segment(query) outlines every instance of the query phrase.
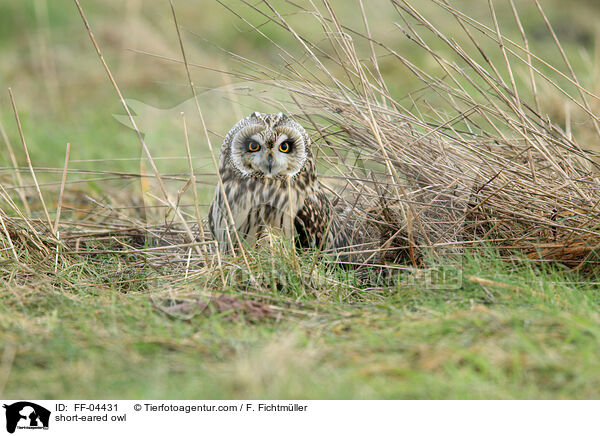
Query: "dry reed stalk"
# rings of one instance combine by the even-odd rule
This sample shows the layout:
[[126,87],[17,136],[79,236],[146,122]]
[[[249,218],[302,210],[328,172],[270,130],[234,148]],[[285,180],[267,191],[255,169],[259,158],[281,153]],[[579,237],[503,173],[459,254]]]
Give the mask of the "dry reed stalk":
[[[224,187],[221,175],[218,170],[218,165],[212,144],[198,98],[191,74],[183,42],[181,36],[173,1],[169,0],[174,23],[182,56],[186,71],[188,81],[199,116],[201,123],[203,132],[206,139],[210,154],[211,159],[215,168],[218,181],[218,189],[220,189],[226,208],[230,226],[233,230],[237,244],[237,248],[241,254],[248,273],[250,281],[255,284],[258,283],[252,272],[249,260],[249,254],[242,242],[238,232]],[[231,239],[229,227],[227,231],[229,246],[235,256],[235,247]],[[215,246],[218,252],[220,248],[217,243]],[[222,253],[217,253],[220,259]]]
[[17,254],[15,249],[14,244],[6,226],[2,212],[0,212],[0,223],[1,225],[10,249],[16,262],[19,262],[19,258]]
[[0,119],[0,132],[9,152],[10,159],[13,166],[13,176],[16,183],[19,188],[17,191],[23,205],[25,209],[26,214],[29,216],[31,213],[30,209],[25,192],[23,187],[24,185],[19,169],[13,149],[10,141],[2,123]]
[[[217,174],[219,188],[223,197],[227,211],[230,226],[234,232],[239,249],[246,265],[250,270],[247,255],[238,233],[224,187],[221,176],[218,170],[218,164],[216,158],[208,132],[204,118],[197,96],[196,90],[190,72],[186,54],[181,36],[174,6],[172,0],[170,0],[170,5],[176,31],[183,60],[186,70],[188,81],[200,119],[215,170]],[[228,231],[228,242],[235,256],[235,247]]]
[[56,217],[55,216],[54,228],[58,234],[59,225],[63,199],[64,195],[64,191],[67,177],[71,143],[67,143],[66,147],[64,164],[60,187],[59,196],[57,204]]
[[208,253],[206,247],[206,240],[199,206],[196,177],[194,173],[193,165],[190,148],[187,126],[185,118],[185,114],[181,112],[185,143],[191,183],[195,208],[196,217],[198,228],[200,233],[201,241],[203,245],[203,251],[207,265],[209,264]]
[[[152,156],[124,98],[103,56],[99,46],[92,32],[90,25],[78,0],[74,0],[76,5],[92,43],[113,87],[117,94],[137,135],[143,150],[150,164],[157,181],[162,194],[166,202],[172,209],[181,221],[191,242],[194,241],[194,237],[187,223],[183,218],[179,209],[171,200],[157,167]],[[195,249],[198,254],[202,254],[200,248],[196,246]]]
[[37,179],[30,157],[28,148],[26,142],[18,112],[11,88],[8,88],[8,92],[15,117],[19,133],[23,147],[26,157],[29,169],[37,191],[40,200],[43,208],[43,210],[49,226],[49,230],[53,233],[55,233],[52,222],[50,218],[46,204],[38,183]]

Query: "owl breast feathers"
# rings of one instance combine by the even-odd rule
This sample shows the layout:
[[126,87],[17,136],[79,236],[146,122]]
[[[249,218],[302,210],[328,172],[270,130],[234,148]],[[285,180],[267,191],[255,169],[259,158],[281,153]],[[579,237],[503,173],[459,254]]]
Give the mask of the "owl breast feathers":
[[222,251],[227,251],[237,240],[234,230],[246,244],[252,245],[269,229],[276,229],[288,238],[294,238],[299,247],[332,247],[340,243],[340,235],[332,236],[339,230],[337,220],[328,199],[320,188],[316,173],[309,137],[302,126],[284,114],[265,114],[256,112],[237,123],[225,137],[220,154],[219,171],[222,182],[222,187],[218,183],[209,212],[209,226]]

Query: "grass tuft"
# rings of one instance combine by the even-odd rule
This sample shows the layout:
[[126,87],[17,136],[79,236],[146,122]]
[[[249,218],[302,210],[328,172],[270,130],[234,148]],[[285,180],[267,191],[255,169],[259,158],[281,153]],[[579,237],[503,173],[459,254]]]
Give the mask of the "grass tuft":
[[[599,98],[573,54],[574,41],[591,41],[584,25],[575,36],[553,26],[552,11],[490,1],[483,12],[468,2],[469,10],[436,0],[426,6],[406,0],[392,0],[385,15],[360,1],[360,17],[341,3],[306,4],[242,3],[223,9],[230,20],[238,20],[248,40],[239,51],[257,46],[256,57],[237,54],[234,46],[224,47],[224,64],[201,69],[192,61],[197,48],[181,20],[189,10],[165,9],[175,45],[169,46],[135,6],[127,6],[128,19],[173,53],[136,55],[153,66],[143,72],[182,83],[194,103],[151,112],[157,132],[142,130],[146,107],[120,93],[136,81],[111,51],[122,30],[104,23],[95,37],[97,11],[79,9],[101,61],[93,70],[107,73],[144,155],[133,157],[120,153],[124,143],[135,149],[125,132],[99,128],[107,120],[89,107],[79,121],[98,127],[98,134],[62,142],[66,121],[47,118],[35,127],[36,112],[22,105],[18,86],[11,93],[17,127],[0,124],[9,155],[0,174],[0,397],[13,398],[598,398],[599,219],[597,142],[600,134],[596,112]],[[217,180],[213,147],[233,115],[249,112],[249,107],[289,112],[311,131],[322,185],[341,214],[366,231],[340,254],[318,249],[299,250],[275,232],[233,254],[219,253],[203,219]],[[66,112],[73,102],[62,99],[51,45],[32,44],[46,78],[44,89]],[[31,9],[43,25],[38,36],[61,35],[51,24],[59,9]],[[202,73],[227,83],[215,94],[201,92]],[[106,153],[81,150],[96,141],[106,142]],[[89,86],[91,103],[113,108]],[[60,143],[60,154],[42,146],[48,140]],[[280,57],[264,56],[266,46]],[[10,146],[21,141],[24,153]]]

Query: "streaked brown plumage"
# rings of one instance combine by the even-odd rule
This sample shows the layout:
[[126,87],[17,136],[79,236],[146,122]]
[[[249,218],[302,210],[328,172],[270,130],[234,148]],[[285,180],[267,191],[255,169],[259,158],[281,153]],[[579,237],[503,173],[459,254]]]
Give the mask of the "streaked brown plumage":
[[221,149],[219,169],[223,184],[223,188],[233,217],[229,216],[221,187],[217,186],[209,214],[209,225],[222,250],[226,251],[235,240],[231,225],[231,217],[239,235],[248,244],[253,244],[269,228],[278,229],[287,238],[294,237],[297,245],[303,247],[323,247],[332,248],[344,242],[343,232],[339,231],[339,223],[327,197],[321,190],[317,177],[309,137],[302,126],[284,114],[264,114],[255,112],[237,123],[226,136]]

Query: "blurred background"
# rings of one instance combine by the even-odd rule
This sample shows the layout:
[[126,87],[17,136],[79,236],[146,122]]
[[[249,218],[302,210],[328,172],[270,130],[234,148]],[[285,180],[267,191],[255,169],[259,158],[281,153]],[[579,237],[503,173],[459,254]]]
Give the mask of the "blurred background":
[[[11,141],[19,165],[26,165],[7,91],[8,86],[13,89],[34,167],[62,168],[66,142],[72,143],[71,164],[72,168],[106,171],[139,171],[140,145],[135,133],[127,127],[128,120],[114,116],[125,113],[98,59],[73,0],[0,0],[0,120],[6,133],[0,144],[1,166],[11,166],[4,141]],[[97,40],[120,88],[140,120],[153,154],[161,163],[161,170],[181,170],[187,165],[170,168],[167,157],[185,156],[181,123],[177,116],[191,95],[183,65],[159,57],[181,59],[179,47],[168,0],[108,0],[102,1],[80,0]],[[298,54],[298,63],[303,61],[301,49],[288,32],[265,19],[252,6],[265,11],[269,8],[262,2],[251,3],[177,0],[175,4],[189,61],[207,68],[192,68],[193,79],[200,93],[236,82],[247,66],[238,56],[270,69],[285,68],[280,49]],[[542,4],[583,86],[594,92],[600,90],[599,68],[600,4],[597,0],[541,0]],[[366,0],[364,4],[373,36],[427,71],[437,72],[438,67],[433,58],[406,37],[400,28],[405,25],[390,1],[384,0]],[[533,0],[515,0],[532,51],[538,56],[564,68],[554,41]],[[211,93],[201,96],[201,102],[210,119],[209,126],[217,151],[222,137],[240,116],[252,112],[251,105],[230,105],[223,99],[210,97]],[[542,107],[555,124],[564,125],[567,111],[581,143],[591,128],[585,118],[566,105],[560,93],[550,86],[538,83]],[[382,71],[393,94],[400,100],[422,85],[398,60],[388,55],[379,59]],[[422,13],[444,33],[465,40],[455,20],[450,20],[433,1],[416,2]],[[317,20],[282,0],[272,4],[293,24],[307,30],[322,32]],[[499,0],[494,3],[503,35],[518,41],[523,41],[508,0]],[[332,0],[332,4],[341,22],[358,29],[364,29],[358,1]],[[492,28],[493,23],[487,1],[453,0],[452,5]],[[192,135],[191,147],[200,173],[213,171],[212,164],[206,160],[206,141],[202,135]],[[527,69],[515,70],[517,80],[526,99],[529,86]],[[200,132],[196,112],[189,114],[190,131]],[[430,42],[433,48],[443,50],[444,42],[434,38]],[[248,22],[256,26],[281,49],[252,29]],[[47,177],[58,180],[60,175],[55,172]],[[172,117],[168,124],[155,121]],[[310,6],[308,2],[300,1],[300,5]],[[213,183],[207,175],[206,185]],[[94,181],[85,188],[94,188]],[[369,56],[365,45],[364,56]]]
[[[297,290],[282,290],[281,311],[288,307],[288,299],[301,303],[283,314],[283,322],[233,323],[219,313],[185,322],[157,312],[148,294],[167,287],[152,282],[164,270],[125,254],[68,257],[63,269],[54,253],[30,248],[25,238],[22,260],[33,267],[21,270],[8,258],[2,260],[5,291],[0,294],[0,397],[93,398],[229,398],[598,398],[598,285],[553,269],[545,277],[530,263],[505,262],[498,256],[466,258],[464,289],[443,294],[419,282],[390,293],[340,285],[310,295],[300,280]],[[105,232],[105,221],[125,230],[141,228],[133,209],[154,201],[149,194],[161,195],[139,172],[151,173],[138,139],[97,56],[73,0],[0,0],[0,186],[19,200],[16,175],[7,144],[11,144],[34,216],[43,217],[38,196],[33,186],[7,90],[12,88],[30,154],[52,218],[55,214],[66,145],[71,142],[68,184],[60,222],[64,229],[69,219],[83,230]],[[103,54],[129,104],[172,194],[184,189],[189,178],[180,112],[185,111],[202,204],[206,206],[215,189],[212,168],[183,65],[168,59],[182,59],[168,0],[80,0]],[[291,33],[260,16],[270,6],[262,1],[174,0],[189,61],[202,67],[191,68],[216,152],[223,136],[240,117],[263,107],[257,98],[234,98],[221,90],[231,84],[252,88],[243,78],[261,71],[274,77],[285,68],[315,68]],[[540,0],[583,88],[600,94],[600,0]],[[390,0],[363,0],[373,37],[433,76],[445,75],[434,58],[403,33],[407,25]],[[537,80],[540,111],[559,127],[570,126],[583,148],[598,149],[598,138],[587,116],[549,83]],[[413,99],[452,116],[400,60],[376,47],[379,64],[391,93],[403,106],[414,111]],[[535,0],[514,0],[533,53],[570,75]],[[455,19],[442,9],[447,0],[408,0],[441,32],[470,49],[469,56],[486,64]],[[325,55],[333,50],[314,15],[293,5],[312,7],[308,0],[269,0],[292,25],[310,35]],[[509,0],[492,0],[503,35],[521,44],[523,40]],[[359,0],[329,0],[340,22],[364,32]],[[450,4],[490,28],[494,27],[488,0],[448,0]],[[506,68],[499,45],[471,30],[508,83]],[[529,69],[515,61],[515,79],[521,98],[532,101]],[[578,89],[566,78],[536,60],[536,67],[578,100]],[[432,49],[463,66],[440,38],[415,25]],[[368,63],[370,49],[363,39],[353,38],[362,60]],[[191,221],[194,217],[189,188],[180,205]],[[165,258],[166,277],[181,282],[180,269],[173,270]],[[263,91],[273,101],[290,98],[270,88]],[[202,282],[221,287],[221,278],[211,272]],[[232,280],[233,295],[253,295]],[[599,100],[588,94],[592,112],[600,113]],[[111,247],[111,228],[98,242]],[[327,67],[343,81],[343,74],[331,61]],[[325,12],[324,2],[317,0],[315,6]]]

